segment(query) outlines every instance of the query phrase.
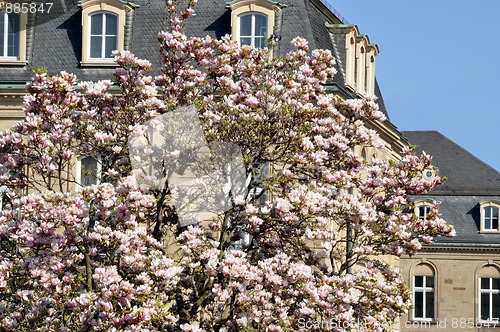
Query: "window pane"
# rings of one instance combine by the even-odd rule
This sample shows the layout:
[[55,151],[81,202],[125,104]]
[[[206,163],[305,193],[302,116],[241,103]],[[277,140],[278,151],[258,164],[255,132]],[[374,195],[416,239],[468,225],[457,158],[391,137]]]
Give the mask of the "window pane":
[[430,207],[428,206],[420,206],[418,212],[419,210],[419,216],[418,216],[420,220],[426,220],[427,218],[427,216],[430,211]]
[[415,318],[423,318],[423,293],[421,292],[415,292],[415,297],[414,301],[415,309]]
[[98,164],[96,159],[92,157],[86,157],[82,159],[81,160],[81,181],[82,186],[87,186],[97,184],[97,174]]
[[113,56],[111,52],[117,49],[117,37],[106,37],[106,50],[105,57],[108,58],[112,58]]
[[493,294],[493,319],[500,319],[500,294]]
[[489,217],[486,217],[485,220],[485,229],[492,229],[491,220]]
[[426,287],[430,287],[433,288],[434,286],[434,277],[432,276],[427,276],[426,279]]
[[103,14],[95,14],[91,16],[91,35],[102,35],[103,18]]
[[90,57],[93,58],[101,58],[102,50],[102,37],[91,37],[90,53]]
[[257,48],[262,48],[266,47],[266,39],[262,37],[260,38],[255,38],[255,45],[253,45]]
[[489,301],[489,293],[482,293],[481,296],[481,319],[486,320],[490,319],[489,318],[489,312],[490,308]]
[[481,278],[481,289],[490,289],[490,278]]
[[500,289],[500,279],[498,278],[491,278],[492,280],[492,289],[496,289],[496,290]]
[[251,38],[249,37],[247,38],[240,38],[240,45],[251,45]]
[[415,276],[415,287],[423,287],[423,278],[425,277],[421,276]]
[[425,318],[434,318],[434,292],[429,292],[431,291],[427,292],[426,293],[426,314]]
[[4,13],[0,12],[0,56],[5,56],[4,53],[4,38],[3,40],[4,32],[4,17],[7,15]]
[[420,206],[418,209],[419,213],[418,217],[419,217],[420,220],[425,220],[425,206]]
[[117,16],[112,14],[106,14],[106,35],[111,35],[115,36],[117,35],[117,31],[118,23]]
[[258,37],[262,37],[267,38],[267,17],[263,15],[255,14],[255,36]]
[[250,14],[248,15],[244,15],[240,17],[240,36],[243,37],[251,36],[252,22],[252,15]]

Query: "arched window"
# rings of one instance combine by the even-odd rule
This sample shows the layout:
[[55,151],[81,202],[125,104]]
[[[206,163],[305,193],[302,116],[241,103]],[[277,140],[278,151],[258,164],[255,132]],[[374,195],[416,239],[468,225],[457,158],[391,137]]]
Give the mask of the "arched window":
[[361,152],[361,157],[363,160],[363,161],[367,163],[368,162],[367,159],[367,152],[366,147],[364,147]]
[[266,40],[268,39],[267,16],[259,13],[249,13],[238,16],[239,26],[239,41],[240,45],[250,45],[259,48],[264,48],[266,45]]
[[494,321],[498,322],[500,318],[500,273],[497,267],[493,265],[486,265],[479,271],[478,286],[478,316],[483,321]]
[[109,59],[113,58],[112,51],[118,49],[118,16],[112,13],[97,13],[90,16],[90,32],[89,36],[90,40],[90,52],[89,57],[92,59]]
[[412,286],[413,294],[413,319],[418,320],[433,321],[436,317],[436,308],[435,304],[436,294],[436,281],[434,269],[428,264],[420,264],[415,267],[413,274]]

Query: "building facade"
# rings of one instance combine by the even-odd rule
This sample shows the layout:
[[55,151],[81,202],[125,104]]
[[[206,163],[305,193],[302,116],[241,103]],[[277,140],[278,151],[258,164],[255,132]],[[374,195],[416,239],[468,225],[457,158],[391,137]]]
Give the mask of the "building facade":
[[495,170],[438,132],[430,131],[403,132],[410,142],[417,145],[419,152],[424,151],[433,156],[434,163],[440,174],[448,179],[428,195],[414,197],[416,215],[424,219],[433,201],[438,201],[441,217],[454,226],[457,234],[454,238],[437,237],[431,245],[426,245],[413,257],[404,257],[399,261],[409,288],[413,294],[414,308],[401,319],[401,331],[483,331],[500,330],[500,232],[499,219],[500,197],[500,173]]

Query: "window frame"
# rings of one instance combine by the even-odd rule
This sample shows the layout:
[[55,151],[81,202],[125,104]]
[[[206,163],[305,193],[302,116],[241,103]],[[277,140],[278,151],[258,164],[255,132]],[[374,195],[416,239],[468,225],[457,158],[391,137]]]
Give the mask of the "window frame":
[[[102,161],[100,156],[90,155],[84,155],[79,157],[78,156],[75,168],[75,181],[78,189],[79,188],[83,188],[91,185],[95,185],[100,183],[100,179],[102,174]],[[82,160],[89,157],[95,159],[97,163],[96,174],[96,183],[94,184],[90,184],[86,185],[82,184],[83,177],[82,174]]]
[[[500,202],[494,201],[486,201],[480,203],[480,233],[500,233]],[[488,223],[486,210],[490,210],[490,218],[489,216],[490,227],[486,227]],[[494,213],[493,215],[493,210],[496,210],[496,219]],[[494,227],[494,223],[496,223],[496,227]]]
[[[256,46],[256,40],[262,38],[264,39],[264,44],[262,48],[265,47],[265,42],[269,37],[267,22],[268,20],[268,16],[258,12],[246,12],[238,16],[238,35],[237,39],[239,46],[243,46],[242,42],[242,38],[250,38],[250,44],[243,44],[246,45],[250,45],[257,48],[261,48],[261,47]],[[242,18],[247,16],[251,16],[250,27],[250,36],[242,36]],[[257,16],[265,18],[265,23],[266,33],[265,35],[257,34]]]
[[346,42],[345,46],[346,52],[346,58],[345,63],[346,61],[345,70],[346,70],[345,77],[345,83],[346,87],[351,91],[356,91],[356,78],[355,74],[356,70],[356,38],[359,34],[359,29],[355,26],[346,36]]
[[[478,282],[478,317],[480,321],[485,322],[498,322],[500,318],[500,313],[498,318],[493,317],[494,304],[493,295],[497,295],[500,296],[500,276],[493,277],[489,276],[480,276]],[[483,320],[482,309],[482,294],[489,294],[488,299],[489,309],[488,318]],[[482,279],[489,279],[489,288],[482,288]],[[493,289],[493,279],[496,279],[498,284],[497,288]]]
[[[27,18],[27,13],[23,13],[21,12],[14,15],[19,15],[19,28],[18,45],[16,45],[19,56],[5,56],[2,54],[0,54],[0,65],[22,65],[26,64],[26,40]],[[0,13],[4,18],[4,30],[8,24],[8,20],[5,20],[6,16],[8,18],[11,13],[1,12]],[[3,44],[4,48],[7,46],[5,41],[7,33],[5,31],[5,35],[0,36],[0,42]]]
[[[435,275],[422,274],[414,274],[413,277],[413,285],[412,289],[413,303],[413,307],[412,312],[413,320],[418,321],[436,321],[436,279]],[[416,298],[415,293],[422,293],[422,309],[423,317],[416,317]],[[428,309],[427,298],[428,293],[432,293],[432,317],[426,317]],[[416,286],[416,277],[423,277],[423,286]],[[433,287],[427,287],[427,278],[433,278]]]
[[[102,11],[90,13],[89,15],[90,21],[88,34],[89,38],[89,42],[88,57],[93,61],[109,61],[113,59],[113,55],[106,55],[107,41],[108,37],[114,37],[115,42],[118,47],[118,15],[112,12]],[[92,18],[98,15],[102,17],[101,31],[100,34],[92,34]],[[99,57],[92,57],[92,39],[98,36],[101,46],[101,53]],[[114,16],[116,19],[116,34],[112,35],[108,34],[107,27],[107,21],[109,16]]]
[[422,204],[415,208],[419,210],[418,211],[417,216],[419,220],[426,221],[427,219],[427,217],[431,210],[431,206],[430,206],[426,204]]
[[[130,3],[117,0],[107,0],[103,1],[99,0],[89,0],[81,3],[80,6],[82,9],[82,53],[81,66],[118,66],[113,57],[107,58],[91,58],[91,16],[98,14],[112,14],[117,16],[117,34],[116,38],[117,42],[117,50],[121,50],[125,49],[125,31],[126,17],[127,13],[134,9],[134,5]],[[105,28],[103,23],[103,32]],[[105,53],[105,50],[100,51]]]
[[5,204],[4,200],[9,192],[11,192],[11,189],[4,185],[2,186],[0,186],[0,215],[4,208]]
[[374,44],[368,44],[367,48],[365,66],[366,66],[365,73],[366,77],[365,82],[365,93],[368,95],[375,95],[375,84],[376,62],[376,56],[378,55],[379,51],[378,45]]

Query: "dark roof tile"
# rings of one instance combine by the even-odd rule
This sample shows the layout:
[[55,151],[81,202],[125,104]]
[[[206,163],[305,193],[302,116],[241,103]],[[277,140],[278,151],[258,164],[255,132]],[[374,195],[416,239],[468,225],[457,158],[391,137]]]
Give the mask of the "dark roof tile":
[[402,131],[403,135],[407,137],[408,141],[412,144],[417,145],[417,153],[424,151],[433,157],[433,163],[439,170],[439,175],[447,177],[447,180],[433,191],[433,194],[483,194],[500,195],[500,173],[443,135],[436,131]]

